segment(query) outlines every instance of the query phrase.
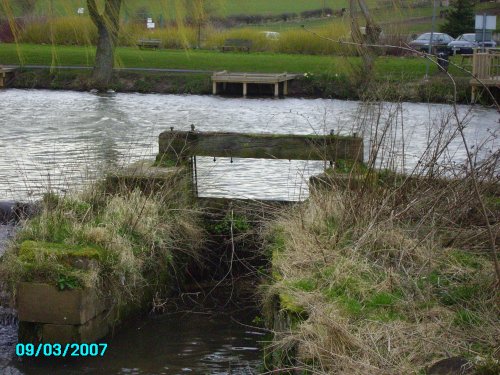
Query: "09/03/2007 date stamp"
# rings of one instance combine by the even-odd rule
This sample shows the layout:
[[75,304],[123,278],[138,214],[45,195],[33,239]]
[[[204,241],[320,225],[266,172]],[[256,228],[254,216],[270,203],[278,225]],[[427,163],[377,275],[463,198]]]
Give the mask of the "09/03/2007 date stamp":
[[19,357],[103,357],[109,344],[104,343],[94,343],[90,344],[82,343],[81,344],[75,343],[68,344],[48,343],[31,344],[31,343],[24,344],[19,342],[16,346],[16,355]]

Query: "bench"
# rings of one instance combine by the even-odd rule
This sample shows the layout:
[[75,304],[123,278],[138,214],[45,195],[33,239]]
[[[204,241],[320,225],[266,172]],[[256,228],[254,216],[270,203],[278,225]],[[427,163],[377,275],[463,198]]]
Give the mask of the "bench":
[[140,49],[148,49],[146,48],[155,49],[159,49],[161,44],[161,40],[159,39],[140,39],[137,44],[138,45]]
[[252,42],[251,40],[243,39],[226,39],[223,46],[222,47],[222,52],[231,51],[243,51],[250,52],[250,48],[252,47]]

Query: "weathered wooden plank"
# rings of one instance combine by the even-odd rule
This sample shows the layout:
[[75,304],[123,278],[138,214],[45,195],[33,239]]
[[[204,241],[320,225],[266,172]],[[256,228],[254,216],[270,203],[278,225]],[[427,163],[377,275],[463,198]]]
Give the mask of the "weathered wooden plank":
[[159,154],[171,160],[185,160],[194,155],[200,156],[221,157],[250,158],[310,160],[326,160],[333,161],[341,159],[363,162],[363,143],[362,138],[337,136],[291,135],[226,133],[212,132],[202,133],[196,132],[168,131],[160,134],[159,139]]

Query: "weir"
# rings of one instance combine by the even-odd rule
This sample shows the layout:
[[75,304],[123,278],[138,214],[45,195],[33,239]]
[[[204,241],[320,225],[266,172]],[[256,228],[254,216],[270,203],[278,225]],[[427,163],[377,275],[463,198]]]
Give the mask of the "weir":
[[359,163],[363,162],[363,141],[356,133],[351,136],[327,135],[254,134],[223,132],[196,132],[193,127],[191,131],[174,131],[174,129],[161,133],[159,137],[159,153],[156,160],[161,164],[168,163],[176,165],[187,165],[193,179],[193,187],[195,195],[197,195],[197,183],[196,156],[240,158],[296,160],[313,160],[329,162],[331,166],[337,160],[346,160]]
[[[273,207],[286,206],[289,202],[263,202],[226,199],[198,198],[197,185],[196,156],[241,158],[312,160],[321,160],[331,164],[340,160],[363,162],[363,140],[355,134],[351,136],[324,135],[251,134],[220,132],[197,132],[193,126],[191,131],[166,131],[159,135],[159,153],[155,162],[140,162],[106,178],[106,191],[109,195],[123,187],[132,191],[138,188],[145,193],[169,189],[180,196],[185,192],[197,201],[197,206],[204,207],[204,211],[209,218],[219,217],[222,221],[227,220],[227,213],[230,212],[231,229],[233,217],[244,211],[247,216],[255,220],[268,217]],[[114,320],[118,313],[108,298],[104,298],[97,290],[88,288],[78,289],[58,290],[55,286],[43,283],[24,280],[17,287],[17,307],[19,314],[19,338],[28,342],[93,342],[107,335],[113,327]],[[27,256],[34,251],[55,251],[52,247],[63,253],[69,263],[84,270],[100,260],[95,249],[89,248],[84,251],[74,246],[25,241],[21,246],[20,255]]]

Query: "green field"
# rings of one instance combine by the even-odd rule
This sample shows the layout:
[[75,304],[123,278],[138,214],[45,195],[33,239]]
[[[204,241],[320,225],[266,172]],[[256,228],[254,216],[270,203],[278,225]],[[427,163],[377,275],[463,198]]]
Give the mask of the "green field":
[[[117,49],[118,66],[132,68],[155,68],[204,70],[215,71],[219,70],[257,72],[279,72],[302,73],[309,72],[316,73],[347,74],[351,72],[353,67],[359,66],[360,61],[359,57],[296,55],[265,53],[223,53],[216,51],[198,51],[164,50],[153,51],[141,50],[135,48],[123,47]],[[28,65],[92,66],[94,61],[94,48],[90,47],[31,45],[4,44],[0,50],[0,64],[11,65],[23,64]],[[424,76],[426,68],[426,59],[414,57],[379,57],[376,61],[375,71],[378,77],[392,80],[417,79]],[[450,71],[458,76],[464,74],[452,67]],[[437,70],[431,65],[431,74]]]
[[[266,0],[211,0],[217,9],[217,14],[221,16],[240,14],[276,14],[293,12],[298,13],[307,10],[319,9],[323,7],[328,7],[334,9],[340,9],[347,6],[348,0],[276,0],[272,1]],[[124,0],[124,12],[132,17],[139,10],[146,9],[156,17],[160,14],[167,15],[171,15],[175,12],[176,2],[179,3],[179,0],[163,0],[159,1],[145,0]],[[76,14],[76,10],[80,7],[86,8],[86,0],[38,0],[35,11],[39,14],[47,14],[50,8],[50,4],[53,3],[55,12],[60,15]],[[14,6],[18,15],[19,11],[14,0],[10,0]],[[369,0],[368,3],[372,5],[375,1]]]

